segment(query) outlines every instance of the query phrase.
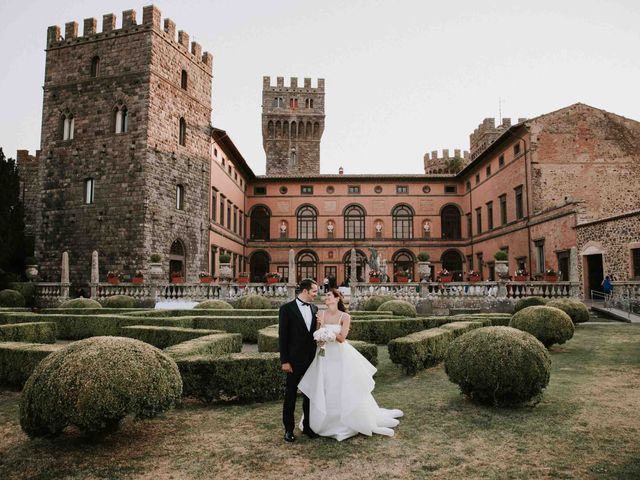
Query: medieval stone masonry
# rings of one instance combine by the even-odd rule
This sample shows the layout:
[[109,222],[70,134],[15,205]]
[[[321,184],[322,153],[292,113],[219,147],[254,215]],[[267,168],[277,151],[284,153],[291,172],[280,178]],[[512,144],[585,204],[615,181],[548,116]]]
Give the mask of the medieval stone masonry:
[[[341,284],[351,276],[351,249],[356,248],[357,279],[366,280],[368,247],[375,247],[387,265],[387,273],[396,281],[404,272],[417,281],[417,254],[427,252],[435,269],[449,269],[461,281],[474,269],[486,280],[494,277],[493,255],[500,249],[508,253],[510,274],[525,270],[527,277],[540,277],[549,269],[560,271],[563,280],[580,281],[585,292],[600,284],[603,272],[611,270],[620,280],[640,277],[640,123],[581,103],[530,119],[483,120],[470,137],[469,151],[432,151],[424,156],[424,174],[365,175],[354,173],[321,174],[320,146],[325,124],[325,81],[291,78],[287,87],[282,77],[262,77],[262,132],[267,175],[255,176],[225,130],[211,126],[212,56],[194,42],[169,19],[162,21],[159,9],[145,6],[140,24],[133,10],[124,11],[120,29],[113,14],[104,15],[100,33],[95,19],[86,19],[81,37],[76,22],[48,29],[41,148],[34,158],[24,150],[17,155],[23,176],[28,232],[33,238],[43,280],[58,280],[61,252],[69,252],[72,282],[81,285],[89,280],[91,251],[99,250],[102,276],[114,269],[131,276],[137,270],[146,271],[152,253],[160,254],[167,273],[174,271],[195,282],[201,270],[217,275],[220,254],[230,254],[235,275],[246,272],[252,281],[263,281],[267,272],[278,272],[286,279],[331,277]],[[294,249],[297,271],[289,272],[289,250]]]

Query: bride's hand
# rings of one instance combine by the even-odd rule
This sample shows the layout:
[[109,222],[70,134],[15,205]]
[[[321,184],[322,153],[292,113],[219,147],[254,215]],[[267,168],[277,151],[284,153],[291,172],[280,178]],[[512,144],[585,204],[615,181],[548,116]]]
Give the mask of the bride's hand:
[[320,347],[324,347],[326,343],[327,342],[322,341],[318,341],[320,342],[317,342]]
[[336,337],[336,341],[340,343],[343,343],[345,341],[345,337],[340,334],[337,334]]

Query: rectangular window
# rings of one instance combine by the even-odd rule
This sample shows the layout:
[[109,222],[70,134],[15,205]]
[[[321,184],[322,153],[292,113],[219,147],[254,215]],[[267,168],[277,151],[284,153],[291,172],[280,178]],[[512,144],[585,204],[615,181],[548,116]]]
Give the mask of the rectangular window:
[[404,185],[397,185],[396,188],[396,193],[399,194],[407,194],[408,192],[408,186]]
[[217,197],[218,193],[216,189],[212,187],[212,192],[211,203],[212,207],[210,208],[212,209],[211,214],[211,221],[215,222],[216,221],[217,213]]
[[481,207],[477,207],[479,208],[476,208],[476,226],[477,232],[479,235],[482,231],[482,211]]
[[488,165],[486,168],[486,176],[489,177],[491,176],[491,165]]
[[227,205],[227,228],[230,229],[231,229],[231,202],[228,202]]
[[265,186],[255,186],[254,189],[254,195],[266,195],[267,191]]
[[176,208],[179,210],[184,210],[184,187],[181,185],[177,185],[176,188]]
[[351,194],[361,194],[360,185],[349,185],[348,188],[348,193]]
[[500,168],[504,167],[505,163],[504,155],[500,155],[498,161],[499,168]]
[[234,233],[238,233],[237,229],[238,227],[238,208],[236,207],[234,207],[233,218],[233,231]]
[[95,180],[92,178],[90,178],[85,180],[84,191],[84,203],[87,204],[94,204]]
[[538,240],[534,242],[536,253],[536,267],[537,273],[543,274],[545,270],[545,259],[544,244],[544,240]]
[[515,193],[515,206],[516,218],[518,219],[522,219],[524,215],[523,214],[523,190],[522,186],[519,186],[514,189]]
[[244,234],[244,215],[242,210],[240,210],[239,213],[239,235],[242,237]]
[[520,148],[520,144],[518,143],[519,144],[515,144],[513,148],[514,156],[515,157],[519,155],[521,150]]
[[475,176],[475,183],[477,186],[480,182],[480,175],[478,172]]
[[219,211],[220,217],[219,222],[223,227],[224,223],[225,201],[225,198],[221,193],[220,198],[220,204],[219,202],[220,209],[220,213]]
[[280,275],[280,282],[285,283],[289,282],[289,267],[287,266],[277,266],[277,271]]
[[527,271],[526,263],[527,259],[527,257],[516,257],[515,261],[516,259],[517,270],[523,271]]
[[493,217],[493,202],[491,201],[486,204],[487,212],[487,224],[488,230],[492,230],[494,228]]
[[446,195],[447,194],[455,194],[457,191],[456,185],[445,185],[444,190]]
[[477,253],[476,256],[476,260],[477,268],[480,274],[482,280],[484,278],[483,275],[483,270],[484,266],[483,259],[483,253]]
[[467,213],[466,215],[467,225],[467,230],[468,238],[471,238],[473,234],[472,229],[472,220],[471,213]]
[[302,185],[301,188],[301,194],[309,195],[313,194],[313,186],[307,185]]
[[465,185],[465,188],[467,192],[471,190],[471,182],[469,181],[467,181]]
[[631,250],[633,269],[633,278],[636,280],[640,279],[640,248],[636,248]]
[[507,223],[507,203],[506,194],[504,194],[499,196],[500,207],[500,211],[501,225],[506,225]]
[[473,255],[468,255],[466,256],[467,262],[467,267],[468,271],[473,270]]

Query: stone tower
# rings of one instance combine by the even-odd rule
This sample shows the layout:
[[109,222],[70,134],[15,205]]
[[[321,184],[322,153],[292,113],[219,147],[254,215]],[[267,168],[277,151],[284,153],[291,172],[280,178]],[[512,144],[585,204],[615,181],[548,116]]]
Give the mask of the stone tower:
[[61,251],[69,251],[71,281],[79,285],[89,280],[92,250],[99,251],[102,280],[107,270],[116,270],[131,277],[137,269],[145,272],[152,252],[160,254],[168,277],[169,268],[180,269],[191,281],[206,267],[208,244],[208,193],[209,189],[212,56],[194,42],[190,44],[188,34],[180,30],[176,40],[176,25],[166,18],[161,29],[161,13],[155,6],[144,7],[142,22],[138,24],[134,10],[123,11],[121,28],[116,28],[116,15],[108,14],[102,17],[102,31],[98,33],[96,18],[85,19],[83,34],[79,35],[77,22],[67,22],[63,38],[59,26],[48,27],[40,157],[38,168],[39,195],[36,220],[36,253],[44,280],[54,280],[58,276]]
[[272,87],[270,77],[263,77],[262,127],[263,145],[266,155],[266,175],[289,175],[299,173],[317,176],[320,172],[320,144],[324,128],[325,116],[324,107],[325,79],[317,79],[317,88],[312,88],[310,78],[304,78],[304,86],[298,86],[298,79],[293,76],[290,80],[290,86],[284,87],[284,77],[277,77],[276,85]]

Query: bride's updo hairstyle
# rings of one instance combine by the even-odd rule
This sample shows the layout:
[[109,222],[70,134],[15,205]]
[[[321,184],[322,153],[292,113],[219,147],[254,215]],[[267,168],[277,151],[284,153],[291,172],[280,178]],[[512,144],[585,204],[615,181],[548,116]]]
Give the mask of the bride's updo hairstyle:
[[339,311],[346,312],[347,312],[347,309],[344,303],[344,298],[342,294],[339,290],[335,288],[331,288],[329,291],[334,297],[338,299],[337,307]]

